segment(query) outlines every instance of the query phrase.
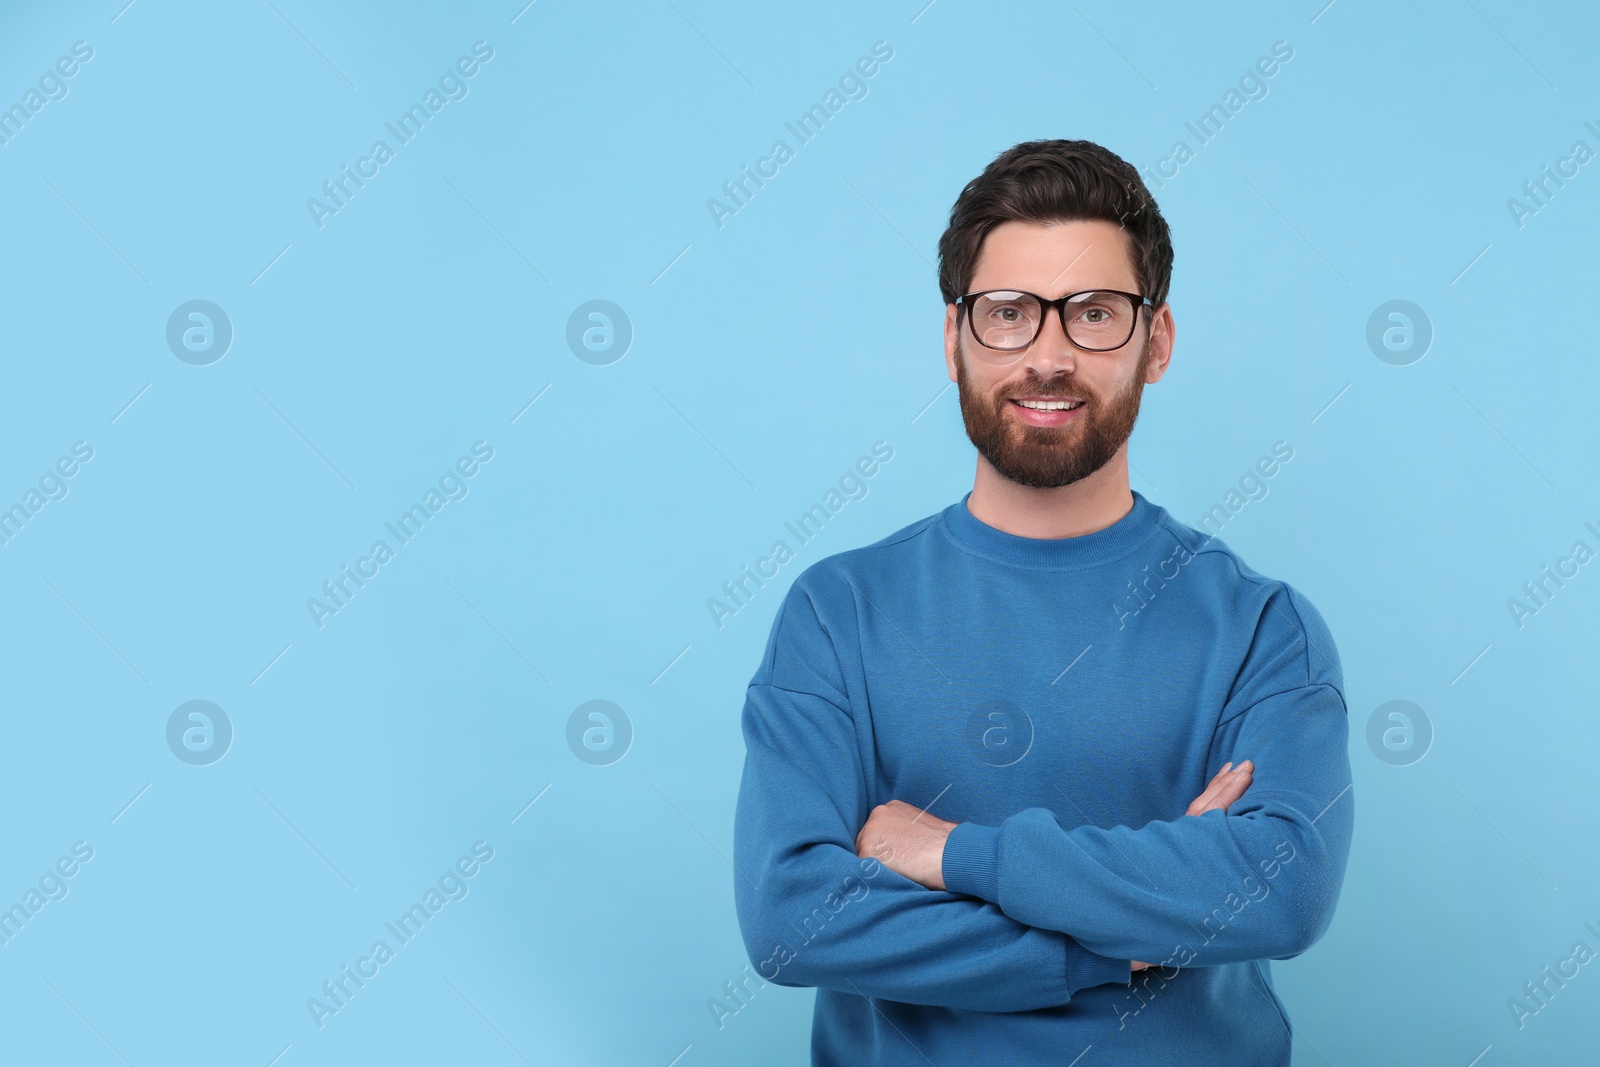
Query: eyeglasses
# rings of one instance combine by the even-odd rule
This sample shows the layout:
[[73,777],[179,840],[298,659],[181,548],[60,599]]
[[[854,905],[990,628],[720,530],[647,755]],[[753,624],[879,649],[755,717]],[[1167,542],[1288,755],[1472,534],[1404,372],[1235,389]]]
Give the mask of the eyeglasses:
[[1141,306],[1153,306],[1151,301],[1139,294],[1106,289],[1078,291],[1049,301],[1035,294],[1020,290],[1000,289],[971,293],[956,299],[956,304],[965,309],[973,337],[987,349],[1016,355],[1029,346],[1041,332],[1046,310],[1059,312],[1064,333],[1076,348],[1097,352],[1116,350],[1128,342],[1133,333]]

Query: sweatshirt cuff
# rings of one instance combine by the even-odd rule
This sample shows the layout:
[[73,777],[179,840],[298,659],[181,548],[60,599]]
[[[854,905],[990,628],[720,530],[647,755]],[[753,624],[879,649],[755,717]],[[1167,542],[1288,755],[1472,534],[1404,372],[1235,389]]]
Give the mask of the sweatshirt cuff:
[[942,861],[942,875],[947,891],[965,894],[998,904],[998,854],[1000,829],[964,821],[952,829],[946,838]]
[[1101,984],[1129,984],[1132,979],[1132,966],[1129,960],[1104,957],[1085,948],[1076,942],[1069,940],[1066,946],[1066,978],[1069,995],[1074,996],[1082,989]]

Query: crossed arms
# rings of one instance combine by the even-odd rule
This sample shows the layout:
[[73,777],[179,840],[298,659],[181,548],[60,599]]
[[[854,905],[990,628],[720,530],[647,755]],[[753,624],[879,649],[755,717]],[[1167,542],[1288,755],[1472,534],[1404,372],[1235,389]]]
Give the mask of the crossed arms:
[[1139,960],[1197,966],[1299,955],[1326,930],[1338,896],[1353,823],[1345,707],[1338,689],[1325,680],[1264,694],[1243,688],[1238,706],[1225,709],[1212,743],[1213,766],[1249,753],[1248,773],[1214,777],[1186,814],[1131,827],[1064,826],[1045,808],[1025,808],[996,827],[947,823],[899,801],[874,806],[844,680],[811,600],[797,582],[779,613],[764,661],[747,691],[742,721],[747,753],[734,822],[735,905],[748,954],[763,978],[781,985],[822,987],[895,1001],[995,1012],[1023,1011],[1066,1004],[1083,987],[1128,981]]
[[[930,889],[946,890],[942,865],[948,836],[959,824],[940,819],[908,803],[896,799],[874,808],[867,822],[856,838],[857,855],[877,859],[890,869]],[[1236,768],[1229,761],[1211,780],[1204,791],[1192,801],[1185,812],[1186,816],[1198,816],[1212,810],[1224,811],[1248,789],[1252,775],[1252,762],[1246,759]],[[1130,969],[1138,972],[1151,964],[1133,960]]]

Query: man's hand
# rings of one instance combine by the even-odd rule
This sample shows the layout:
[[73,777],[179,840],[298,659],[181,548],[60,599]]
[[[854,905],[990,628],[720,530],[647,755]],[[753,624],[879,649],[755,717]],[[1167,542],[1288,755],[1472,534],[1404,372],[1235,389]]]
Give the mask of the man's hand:
[[[1196,816],[1214,809],[1226,810],[1229,805],[1241,797],[1251,783],[1253,763],[1246,759],[1236,769],[1231,762],[1225,765],[1207,786],[1205,790],[1190,803],[1185,815]],[[1131,970],[1136,971],[1148,968],[1150,964],[1131,960]]]
[[891,870],[931,889],[945,890],[942,874],[942,859],[946,837],[957,824],[940,819],[899,799],[886,804],[875,807],[856,839],[858,857],[874,857]]
[[1241,797],[1251,783],[1253,768],[1252,760],[1244,760],[1236,769],[1231,762],[1225,765],[1211,781],[1203,792],[1193,800],[1184,814],[1194,816],[1215,809],[1225,810],[1229,805]]

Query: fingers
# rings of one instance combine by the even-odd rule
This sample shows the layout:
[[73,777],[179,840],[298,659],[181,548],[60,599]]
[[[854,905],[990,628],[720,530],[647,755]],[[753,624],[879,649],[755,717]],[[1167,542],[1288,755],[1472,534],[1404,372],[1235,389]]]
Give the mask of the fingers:
[[1234,767],[1210,803],[1209,808],[1217,808],[1225,810],[1242,796],[1250,786],[1253,775],[1253,764],[1247,760]]
[[1205,791],[1193,801],[1185,813],[1189,815],[1199,815],[1215,808],[1224,810],[1243,795],[1251,783],[1253,772],[1253,763],[1247,759],[1236,766],[1228,764],[1212,780]]
[[1210,793],[1213,797],[1231,780],[1235,765],[1230,761],[1224,765],[1208,784],[1206,792]]
[[1247,760],[1233,771],[1229,780],[1212,800],[1210,807],[1226,811],[1229,806],[1243,795],[1251,783],[1253,769]]
[[1223,767],[1202,792],[1190,805],[1186,814],[1197,815],[1204,811],[1228,780],[1232,763],[1230,762]]

